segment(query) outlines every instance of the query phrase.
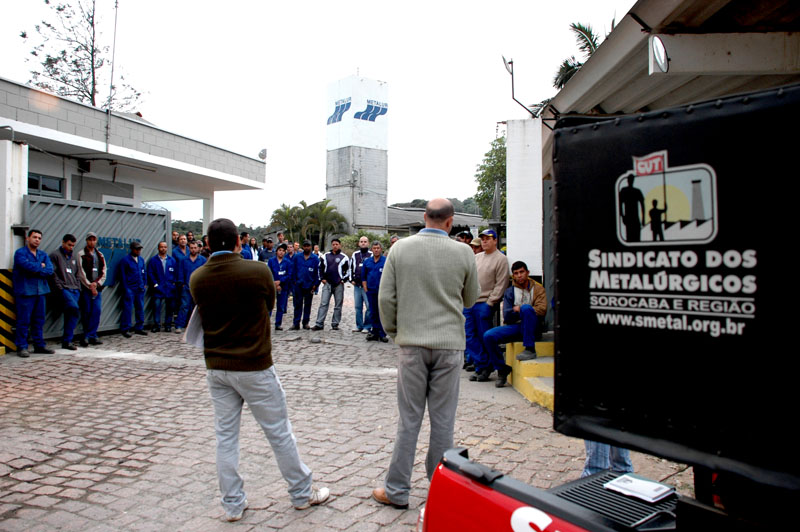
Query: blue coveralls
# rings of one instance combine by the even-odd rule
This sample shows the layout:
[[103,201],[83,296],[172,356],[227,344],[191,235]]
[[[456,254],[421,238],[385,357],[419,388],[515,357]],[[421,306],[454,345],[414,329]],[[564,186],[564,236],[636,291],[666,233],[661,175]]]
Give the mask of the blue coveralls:
[[123,307],[121,315],[120,328],[123,333],[130,329],[131,311],[135,310],[134,330],[142,330],[144,322],[144,297],[147,284],[147,277],[145,261],[141,256],[137,257],[128,254],[119,261],[119,278],[122,291],[122,299]]
[[26,245],[15,252],[12,280],[16,311],[16,346],[18,351],[28,349],[28,334],[30,329],[34,346],[40,348],[47,346],[43,337],[43,327],[45,320],[46,305],[45,296],[50,290],[47,280],[53,273],[53,265],[47,254],[37,248],[35,256]]
[[386,256],[381,256],[377,262],[372,257],[368,258],[363,261],[362,277],[367,283],[367,296],[369,303],[370,313],[372,325],[372,333],[382,338],[387,336],[382,326],[378,304],[378,296],[380,283],[386,260]]
[[301,321],[305,326],[309,322],[314,289],[319,285],[319,268],[320,258],[311,253],[306,260],[304,253],[295,253],[294,258],[293,296],[294,306],[294,314],[293,325],[298,326]]
[[[174,294],[173,309],[176,316],[176,322],[177,320],[177,315],[181,305],[182,297],[184,290],[189,291],[189,286],[184,287],[179,277],[176,280],[176,286]],[[172,255],[176,262],[177,268],[180,268],[181,262],[187,258],[190,253],[188,243],[187,244],[185,253],[181,251],[180,246],[177,245],[173,248]]]
[[288,297],[292,287],[292,279],[294,271],[294,264],[292,260],[285,256],[279,263],[277,256],[270,258],[267,263],[272,273],[274,281],[280,281],[280,292],[277,293],[276,300],[276,312],[275,327],[281,327],[283,315],[287,312]]
[[172,256],[165,256],[165,265],[158,254],[147,260],[147,275],[151,290],[151,295],[153,307],[153,317],[154,327],[160,327],[162,306],[165,302],[166,314],[164,320],[164,327],[171,327],[175,310],[174,303],[176,288],[176,283],[178,279],[178,267],[177,262]]
[[513,310],[514,304],[514,287],[513,285],[504,292],[503,311],[504,325],[490,329],[484,335],[484,346],[489,356],[488,365],[495,370],[502,369],[505,365],[505,357],[498,345],[522,340],[524,346],[535,350],[535,334],[539,318],[531,305],[521,305],[519,313]]
[[185,328],[187,324],[192,311],[195,305],[189,289],[189,283],[191,275],[199,268],[205,264],[208,259],[198,254],[194,262],[188,257],[181,262],[179,266],[179,278],[181,283],[184,288],[182,292],[180,307],[178,314],[176,326],[181,328]]

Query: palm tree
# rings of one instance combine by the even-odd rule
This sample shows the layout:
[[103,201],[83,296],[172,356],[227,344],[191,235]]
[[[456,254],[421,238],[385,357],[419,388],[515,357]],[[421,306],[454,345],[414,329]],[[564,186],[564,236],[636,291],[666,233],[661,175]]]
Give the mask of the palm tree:
[[[553,80],[554,87],[561,90],[576,72],[581,68],[584,63],[597,49],[600,44],[600,40],[597,34],[593,30],[591,26],[578,23],[572,23],[569,28],[575,35],[579,50],[584,54],[583,62],[578,60],[573,55],[562,62]],[[612,18],[611,28],[613,32],[615,22]]]
[[319,232],[319,243],[324,246],[326,233],[340,233],[346,231],[346,226],[347,222],[344,216],[338,212],[336,206],[329,204],[331,200],[327,199],[308,206],[307,230],[315,230]]
[[283,227],[287,238],[293,241],[297,239],[300,233],[301,225],[300,221],[301,215],[301,207],[297,206],[292,207],[286,204],[281,204],[281,206],[273,212],[271,219],[271,225]]

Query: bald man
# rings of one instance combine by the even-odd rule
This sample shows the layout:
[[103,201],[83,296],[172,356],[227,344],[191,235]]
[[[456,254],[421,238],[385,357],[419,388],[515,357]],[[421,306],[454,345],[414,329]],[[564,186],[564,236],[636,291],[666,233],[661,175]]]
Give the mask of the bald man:
[[384,329],[399,346],[397,392],[399,419],[394,449],[384,486],[373,491],[373,499],[396,508],[407,508],[417,439],[427,403],[431,427],[426,466],[429,481],[445,450],[453,447],[453,433],[459,388],[459,374],[466,342],[462,308],[474,306],[480,290],[475,258],[470,249],[448,238],[453,223],[454,209],[452,203],[444,198],[429,201],[424,215],[426,227],[417,234],[396,242],[386,260],[380,284],[378,299],[379,313]]

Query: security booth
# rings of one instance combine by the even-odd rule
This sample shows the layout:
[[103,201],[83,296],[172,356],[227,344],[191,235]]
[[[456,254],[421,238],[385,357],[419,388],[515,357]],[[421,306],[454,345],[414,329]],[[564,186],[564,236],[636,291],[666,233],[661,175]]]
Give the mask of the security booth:
[[[266,178],[265,161],[258,158],[245,156],[159,128],[138,114],[102,110],[8,80],[0,78],[0,180],[0,294],[0,351],[13,351],[14,305],[10,282],[14,251],[23,246],[26,232],[33,227],[43,232],[42,250],[49,254],[57,249],[64,234],[75,234],[80,249],[88,230],[97,233],[99,246],[110,262],[108,284],[113,284],[113,265],[127,252],[131,240],[139,240],[143,245],[142,256],[146,258],[156,253],[158,242],[169,238],[171,219],[169,211],[148,208],[149,202],[193,199],[202,201],[204,227],[214,218],[214,195],[216,191],[237,190],[264,190]],[[102,330],[118,328],[118,306],[110,288],[104,292]],[[49,308],[45,334],[49,337],[59,336],[60,316],[55,308]]]

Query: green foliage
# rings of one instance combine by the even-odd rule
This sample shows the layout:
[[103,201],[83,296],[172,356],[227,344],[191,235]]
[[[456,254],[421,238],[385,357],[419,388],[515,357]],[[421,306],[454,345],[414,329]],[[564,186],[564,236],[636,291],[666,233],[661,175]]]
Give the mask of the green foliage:
[[[570,23],[570,29],[574,34],[579,49],[583,54],[583,61],[579,61],[573,55],[562,62],[554,77],[553,82],[554,87],[561,90],[566,84],[578,71],[597,49],[601,41],[590,25],[586,25],[579,23]],[[613,30],[615,23],[613,19],[611,25]]]
[[345,217],[338,212],[335,206],[329,204],[331,200],[327,199],[310,205],[301,200],[300,205],[294,206],[283,204],[272,213],[271,226],[283,228],[286,238],[294,241],[301,241],[307,238],[318,243],[324,243],[326,236],[345,233],[347,229]]
[[203,236],[202,229],[203,231],[202,222],[198,221],[190,221],[172,220],[172,231],[177,231],[181,234],[185,234],[189,231],[192,231],[196,239],[199,239]]
[[493,140],[490,149],[485,155],[482,163],[478,166],[475,176],[478,188],[474,200],[480,208],[481,213],[486,220],[491,219],[492,209],[495,187],[495,183],[499,183],[501,198],[501,219],[506,220],[506,140],[504,136]]
[[[32,57],[27,60],[38,62],[31,72],[31,84],[58,95],[71,98],[96,107],[123,111],[133,109],[139,102],[141,94],[125,82],[122,76],[118,76],[119,84],[112,85],[113,66],[109,58],[109,46],[101,45],[95,0],[73,0],[69,2],[55,3],[45,0],[52,10],[52,22],[45,20],[35,26],[35,33],[39,40],[30,53]],[[20,37],[26,41],[29,36],[28,32],[22,30]],[[106,98],[100,95],[108,90]]]
[[370,242],[370,246],[376,240],[381,242],[385,253],[389,248],[390,235],[386,234],[381,235],[360,229],[356,234],[347,235],[340,238],[342,245],[343,252],[350,256],[358,249],[358,242],[362,236],[366,236]]

